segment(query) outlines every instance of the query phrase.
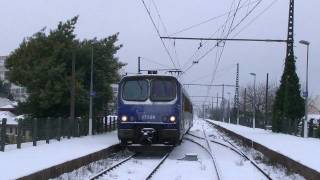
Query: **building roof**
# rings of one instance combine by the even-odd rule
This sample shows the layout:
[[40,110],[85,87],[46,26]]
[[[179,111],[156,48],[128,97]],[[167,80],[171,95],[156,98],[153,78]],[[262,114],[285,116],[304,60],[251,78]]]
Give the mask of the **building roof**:
[[1,98],[0,96],[0,107],[8,105],[15,105],[16,102],[12,101],[10,101],[10,100],[6,98]]
[[12,125],[17,125],[18,123],[16,120],[16,116],[12,113],[8,111],[0,111],[0,123],[2,123],[2,119],[5,118],[7,119],[7,123],[5,124]]
[[313,98],[312,97],[309,104],[309,108],[311,105],[311,108],[318,112],[320,115],[320,96],[318,96],[320,95],[316,96]]

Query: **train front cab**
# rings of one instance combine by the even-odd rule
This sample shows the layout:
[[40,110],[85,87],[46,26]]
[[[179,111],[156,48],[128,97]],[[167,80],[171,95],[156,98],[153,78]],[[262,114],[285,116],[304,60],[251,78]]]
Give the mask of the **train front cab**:
[[118,136],[123,144],[175,144],[180,140],[181,134],[181,120],[184,118],[181,115],[182,109],[181,86],[175,78],[168,76],[135,76],[124,78],[119,84],[118,111]]

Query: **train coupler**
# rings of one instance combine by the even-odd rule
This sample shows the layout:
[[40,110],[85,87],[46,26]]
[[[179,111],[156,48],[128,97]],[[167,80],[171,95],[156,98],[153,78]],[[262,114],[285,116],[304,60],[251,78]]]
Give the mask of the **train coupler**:
[[142,142],[145,142],[151,144],[155,133],[157,131],[153,128],[143,128],[142,130],[141,128],[142,138]]

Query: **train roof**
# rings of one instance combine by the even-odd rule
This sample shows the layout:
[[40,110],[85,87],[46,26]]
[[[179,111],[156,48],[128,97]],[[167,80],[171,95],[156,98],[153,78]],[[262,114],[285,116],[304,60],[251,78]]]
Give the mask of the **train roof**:
[[134,75],[127,75],[123,77],[122,78],[120,81],[120,82],[124,79],[138,77],[166,77],[173,78],[179,82],[181,84],[179,80],[175,76],[169,75],[152,74],[151,74],[138,74]]

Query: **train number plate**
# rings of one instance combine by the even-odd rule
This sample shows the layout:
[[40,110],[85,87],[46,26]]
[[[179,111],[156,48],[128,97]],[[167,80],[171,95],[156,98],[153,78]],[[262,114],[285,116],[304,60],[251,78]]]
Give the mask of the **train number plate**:
[[155,115],[143,114],[141,117],[142,120],[155,120],[156,118],[156,116]]

